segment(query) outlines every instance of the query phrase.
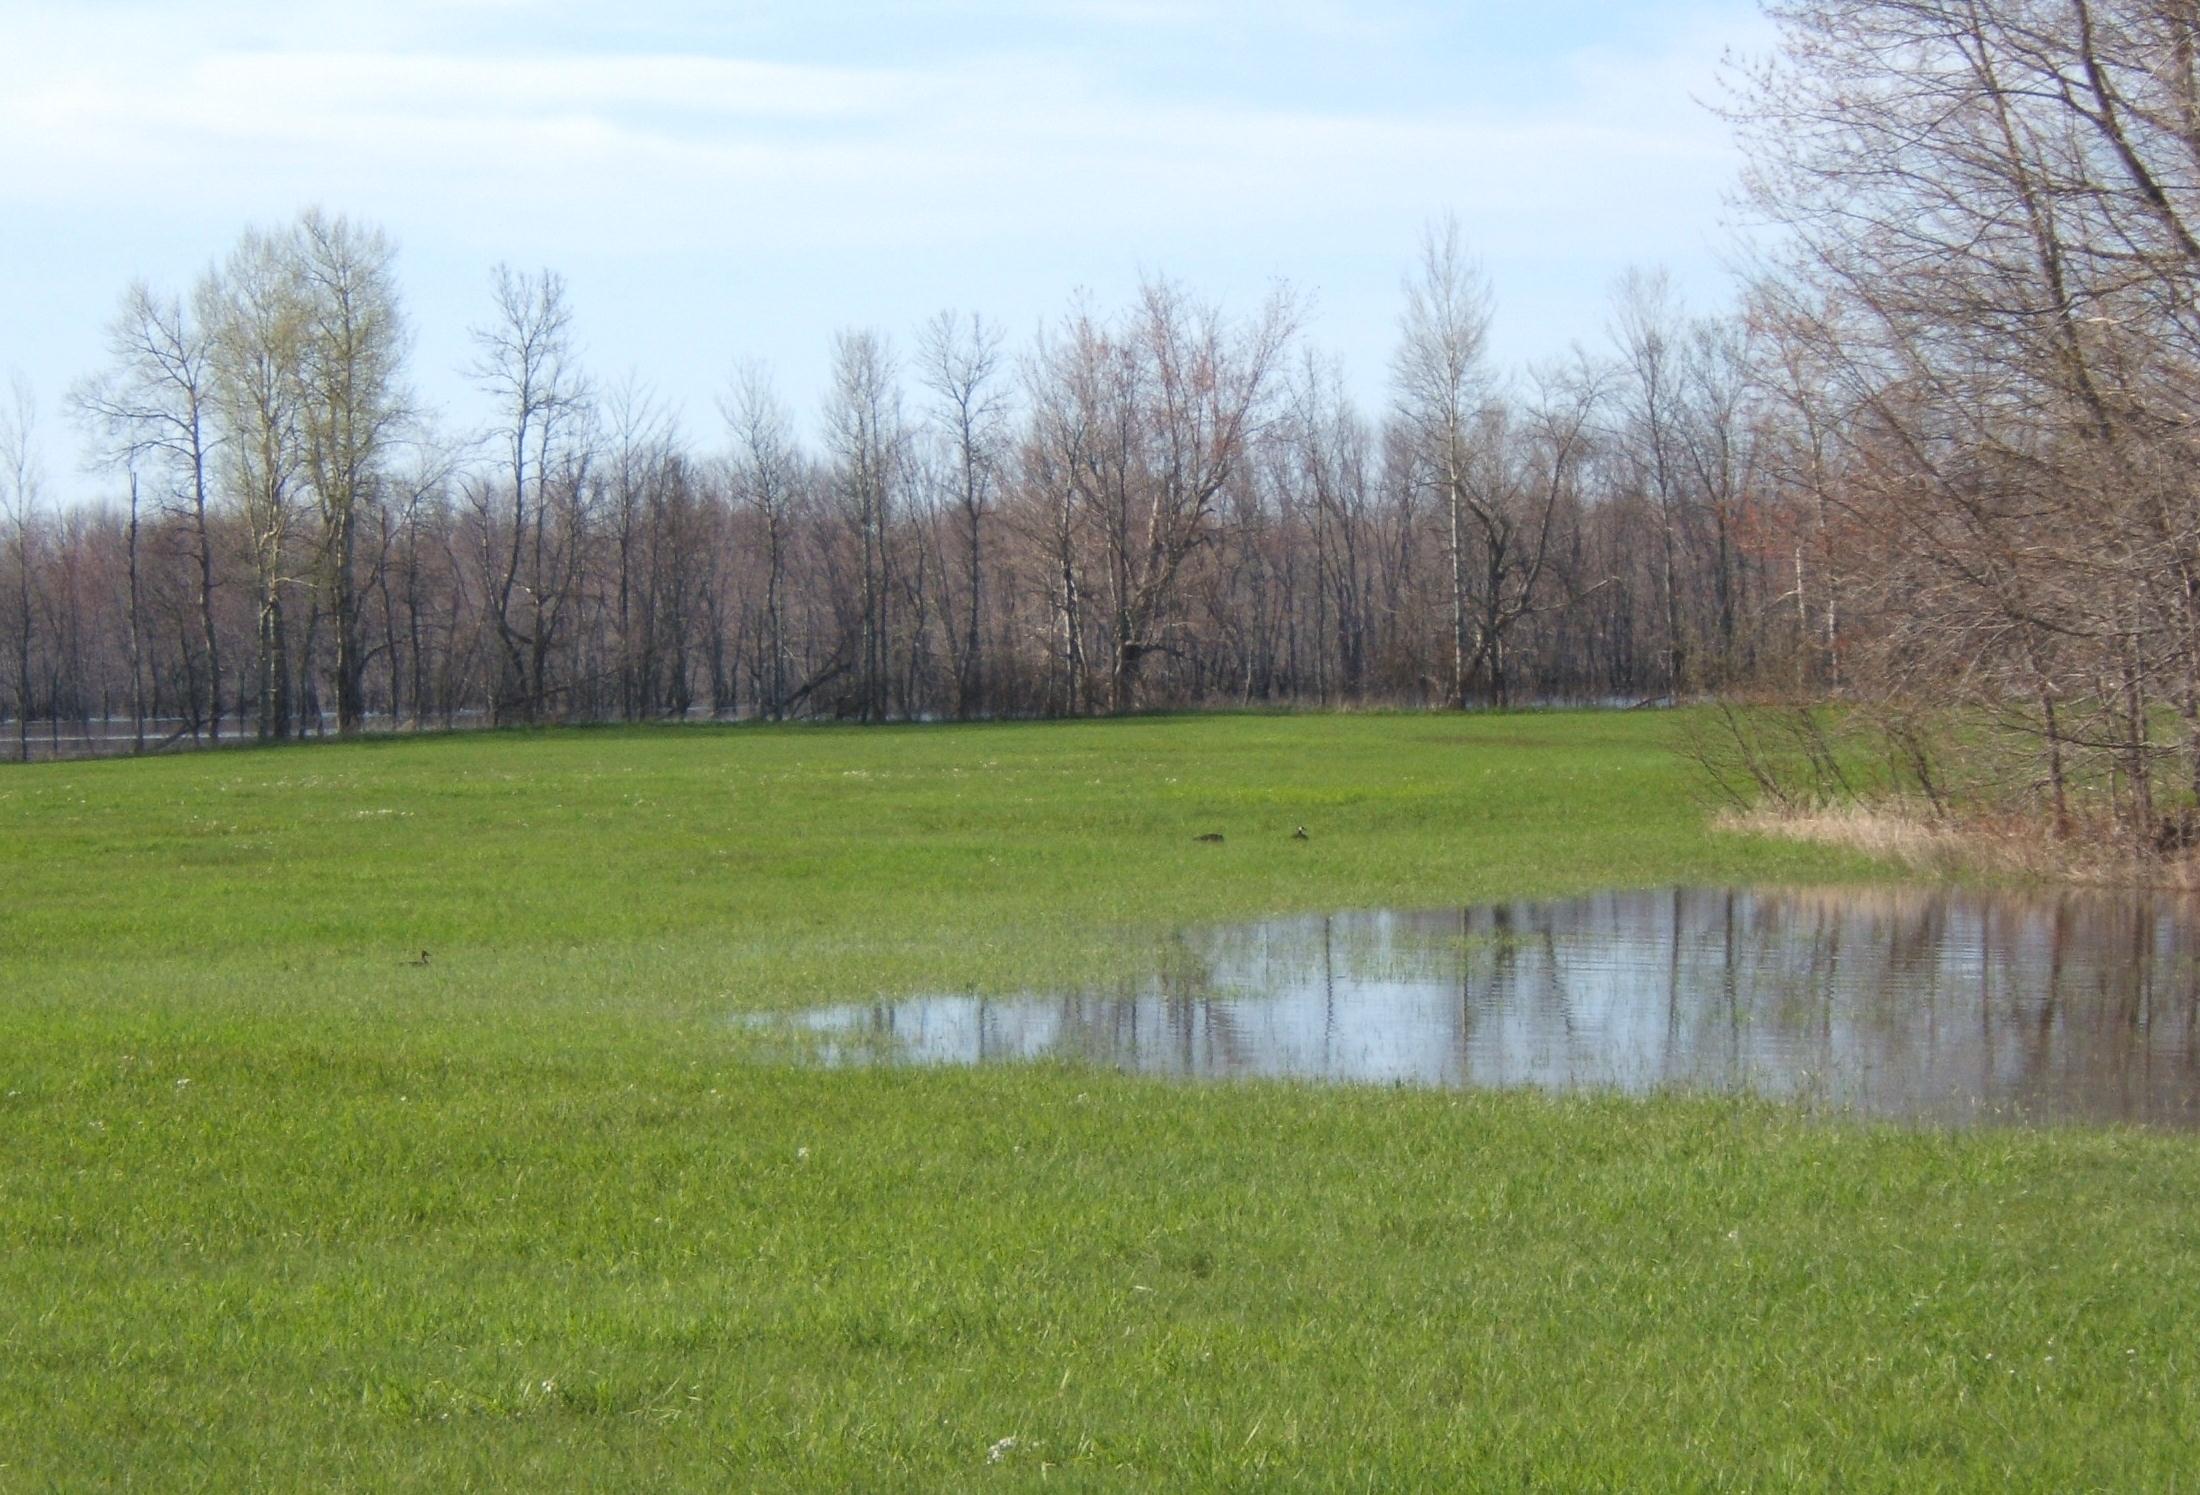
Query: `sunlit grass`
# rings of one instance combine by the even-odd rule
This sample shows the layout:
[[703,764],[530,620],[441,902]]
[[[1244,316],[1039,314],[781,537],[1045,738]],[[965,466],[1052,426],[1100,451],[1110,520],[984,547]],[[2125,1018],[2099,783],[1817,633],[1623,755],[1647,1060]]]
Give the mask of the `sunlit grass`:
[[1656,716],[1234,718],[975,728],[593,731],[326,746],[0,772],[0,1485],[954,1488],[982,1480],[1079,1485],[1848,1484],[2160,1487],[2189,1470],[2200,1324],[2200,1148],[2182,1139],[2080,1132],[1943,1135],[1827,1126],[1760,1105],[1154,1083],[1077,1069],[815,1071],[758,1058],[735,1013],[918,989],[1004,990],[1146,961],[1174,925],[1243,916],[1660,883],[1855,878],[1871,865],[1830,849],[1711,833]]

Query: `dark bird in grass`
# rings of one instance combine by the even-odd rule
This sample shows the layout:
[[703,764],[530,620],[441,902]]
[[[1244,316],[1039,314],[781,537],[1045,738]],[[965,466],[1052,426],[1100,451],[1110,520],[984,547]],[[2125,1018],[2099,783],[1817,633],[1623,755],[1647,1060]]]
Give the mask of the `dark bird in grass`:
[[406,966],[417,967],[427,967],[431,961],[431,956],[428,950],[424,949],[420,951],[417,959],[403,962]]
[[1218,832],[1207,832],[1194,837],[1197,842],[1208,844],[1222,844],[1225,840],[1225,836]]
[[1308,832],[1302,824],[1293,831],[1292,839],[1299,841],[1306,841],[1310,839]]

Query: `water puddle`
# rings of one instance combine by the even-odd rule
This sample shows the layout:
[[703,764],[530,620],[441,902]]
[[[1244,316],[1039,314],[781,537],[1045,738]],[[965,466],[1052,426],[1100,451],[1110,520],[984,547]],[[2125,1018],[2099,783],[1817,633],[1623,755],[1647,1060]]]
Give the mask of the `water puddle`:
[[2168,898],[1914,890],[1746,891],[1677,889],[1417,912],[1384,911],[1290,918],[1183,933],[1169,945],[1152,975],[1112,987],[1000,997],[928,995],[817,1010],[785,1019],[829,1063],[981,1064],[1059,1058],[1186,1078],[1294,1077],[1335,1082],[1564,1091],[1743,1091],[1873,1115],[1955,1126],[2015,1122],[2118,1121],[2185,1129],[2200,1127],[2200,904]]

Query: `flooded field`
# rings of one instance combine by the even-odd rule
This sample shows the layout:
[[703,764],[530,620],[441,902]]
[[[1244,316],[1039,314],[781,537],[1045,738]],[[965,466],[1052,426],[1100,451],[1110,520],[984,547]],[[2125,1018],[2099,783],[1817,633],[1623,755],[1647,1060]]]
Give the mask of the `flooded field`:
[[1925,890],[1770,891],[1671,889],[1443,910],[1354,912],[1184,932],[1161,954],[1151,975],[1112,987],[994,997],[946,993],[822,1009],[787,1019],[829,1063],[977,1064],[1063,1058],[1185,1078],[1298,1077],[1332,1082],[1643,1093],[1666,1089],[1757,1093],[1846,1111],[1946,1125],[2112,1120],[2172,1128],[2200,1128],[2200,906],[2188,900],[2075,893],[2028,895]]
[[[0,765],[10,761],[58,761],[188,751],[211,745],[215,739],[203,726],[195,732],[189,719],[171,716],[149,717],[141,728],[126,715],[61,720],[35,719],[24,737],[13,719],[0,723]],[[421,723],[383,713],[369,713],[361,727],[368,733],[428,733],[489,726],[487,712],[467,711]],[[220,742],[233,746],[257,740],[251,720],[232,716],[223,721]],[[336,735],[336,718],[331,714],[295,725],[298,740]]]

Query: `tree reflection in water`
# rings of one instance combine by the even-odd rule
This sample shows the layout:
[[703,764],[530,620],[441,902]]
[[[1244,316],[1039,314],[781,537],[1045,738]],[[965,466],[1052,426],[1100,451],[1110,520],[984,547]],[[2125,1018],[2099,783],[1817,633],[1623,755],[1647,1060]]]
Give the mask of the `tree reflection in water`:
[[1176,935],[1148,978],[1099,989],[988,998],[942,994],[815,1011],[797,1019],[830,1062],[985,1063],[1059,1057],[1187,1078],[1293,1077],[1341,1082],[1645,1093],[1666,1089],[1741,1091],[1941,1124],[2076,1120],[2200,1127],[2200,918],[2188,900],[2072,892],[2038,895],[1922,890],[1666,890],[1419,912],[1381,911],[1283,919]]

